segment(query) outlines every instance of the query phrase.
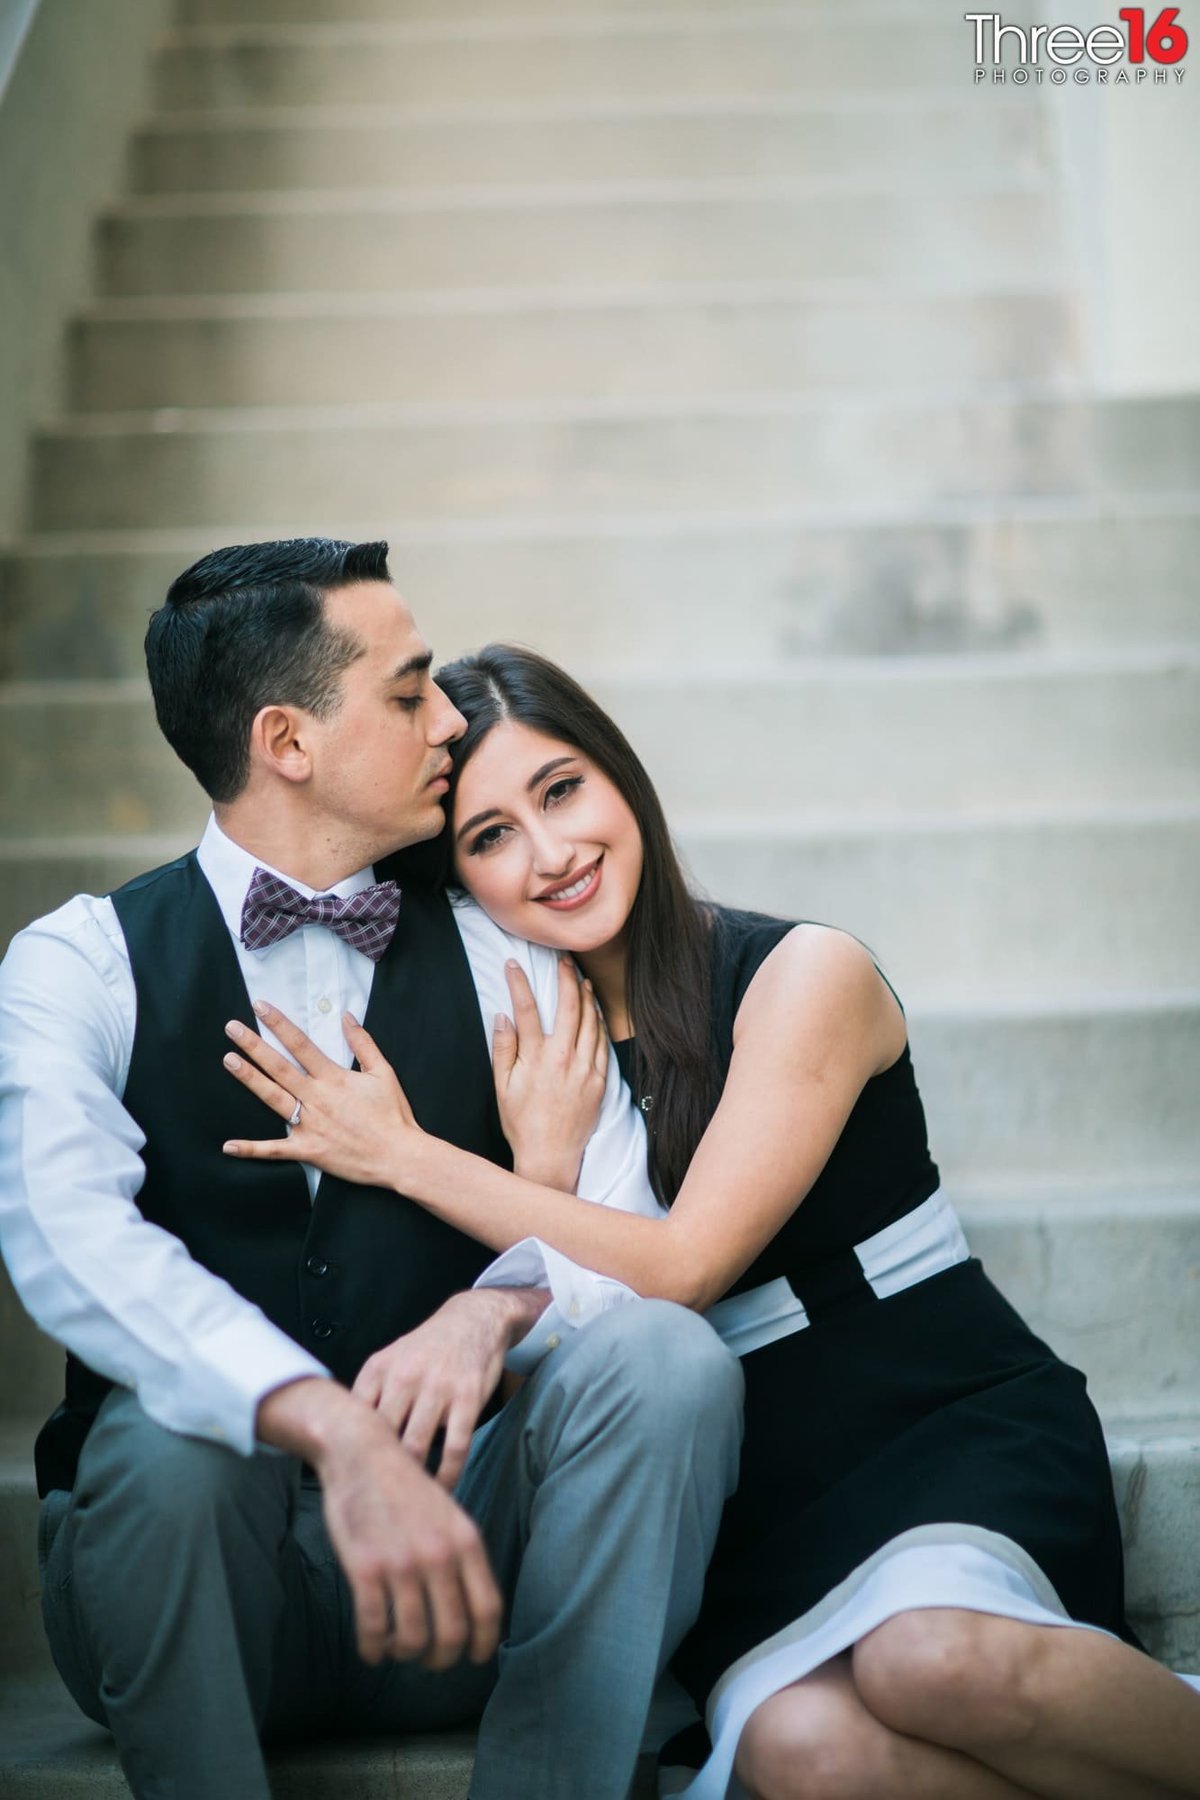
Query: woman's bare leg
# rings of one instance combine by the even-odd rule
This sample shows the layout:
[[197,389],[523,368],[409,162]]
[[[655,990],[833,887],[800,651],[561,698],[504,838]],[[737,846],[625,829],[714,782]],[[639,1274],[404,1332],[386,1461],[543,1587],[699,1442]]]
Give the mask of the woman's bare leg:
[[885,1727],[865,1708],[854,1687],[848,1656],[842,1656],[766,1700],[751,1716],[739,1742],[736,1763],[738,1778],[754,1800],[932,1800],[1028,1800],[1027,1793],[1002,1776],[952,1750],[906,1738]]
[[901,1614],[865,1637],[854,1649],[852,1667],[856,1690],[871,1713],[893,1731],[958,1751],[1046,1800],[1200,1800],[1200,1695],[1136,1650],[1097,1633],[1025,1623],[951,1608]]

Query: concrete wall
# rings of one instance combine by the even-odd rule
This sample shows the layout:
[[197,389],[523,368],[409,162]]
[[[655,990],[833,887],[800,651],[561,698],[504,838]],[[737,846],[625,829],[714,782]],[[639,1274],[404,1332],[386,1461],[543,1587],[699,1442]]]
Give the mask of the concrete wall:
[[0,36],[0,81],[7,49],[18,52],[0,100],[0,468],[0,545],[14,538],[24,522],[26,443],[30,427],[62,405],[62,326],[89,292],[92,226],[97,211],[121,190],[128,131],[149,102],[150,52],[159,33],[173,20],[175,0],[43,0],[35,9],[22,0],[2,5],[5,30]]

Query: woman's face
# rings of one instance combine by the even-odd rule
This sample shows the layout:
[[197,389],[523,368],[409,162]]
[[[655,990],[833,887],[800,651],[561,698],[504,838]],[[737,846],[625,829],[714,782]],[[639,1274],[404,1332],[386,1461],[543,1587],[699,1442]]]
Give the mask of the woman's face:
[[571,744],[505,720],[492,728],[469,760],[457,782],[452,825],[458,880],[505,931],[556,949],[584,954],[618,939],[628,919],[642,875],[641,835],[632,811],[612,781]]

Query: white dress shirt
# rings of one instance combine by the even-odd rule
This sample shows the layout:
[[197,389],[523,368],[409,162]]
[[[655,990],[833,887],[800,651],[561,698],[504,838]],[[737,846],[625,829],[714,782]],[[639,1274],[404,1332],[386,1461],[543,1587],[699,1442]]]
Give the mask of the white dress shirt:
[[[110,900],[82,895],[16,935],[0,968],[0,1247],[16,1290],[38,1325],[99,1372],[136,1391],[148,1414],[170,1429],[227,1442],[246,1455],[254,1449],[256,1407],[273,1388],[300,1377],[329,1374],[325,1367],[222,1279],[195,1262],[179,1239],[145,1219],[135,1203],[144,1175],[142,1134],[122,1103],[134,1037],[136,996],[125,940]],[[353,1059],[340,1027],[343,1011],[364,1018],[375,964],[325,927],[307,924],[267,950],[248,950],[239,939],[243,898],[258,861],[225,835],[213,819],[197,854],[231,935],[249,994],[278,1006],[332,1059],[347,1068]],[[512,1367],[530,1368],[569,1331],[632,1293],[619,1283],[584,1270],[531,1238],[499,1258],[480,1279],[482,1285],[546,1285],[553,1302],[512,1358]],[[584,1157],[578,1192],[589,1199],[650,1215],[660,1214],[646,1175],[644,1130],[611,1054],[600,1118]],[[489,1038],[496,1012],[512,1012],[503,965],[515,957],[530,978],[544,1024],[552,1024],[557,1000],[557,959],[552,953],[508,937],[470,902],[454,906]],[[327,890],[345,898],[374,881],[367,869]],[[272,870],[308,896],[313,892],[282,871]],[[320,1173],[305,1165],[311,1195]]]

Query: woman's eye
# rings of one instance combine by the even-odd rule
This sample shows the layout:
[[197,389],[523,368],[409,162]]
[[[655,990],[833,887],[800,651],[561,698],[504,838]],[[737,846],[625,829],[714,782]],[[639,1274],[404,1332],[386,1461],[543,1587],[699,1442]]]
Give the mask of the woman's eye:
[[548,806],[560,804],[569,794],[582,785],[583,776],[574,776],[567,778],[563,778],[552,783],[546,791],[544,798],[544,804]]
[[468,854],[475,855],[485,853],[500,842],[507,828],[499,825],[493,825],[485,828],[477,834],[470,844]]
[[423,695],[418,694],[414,696],[400,696],[396,698],[401,709],[410,714],[415,713],[425,700]]

